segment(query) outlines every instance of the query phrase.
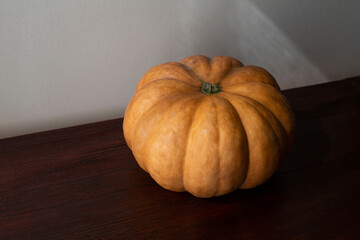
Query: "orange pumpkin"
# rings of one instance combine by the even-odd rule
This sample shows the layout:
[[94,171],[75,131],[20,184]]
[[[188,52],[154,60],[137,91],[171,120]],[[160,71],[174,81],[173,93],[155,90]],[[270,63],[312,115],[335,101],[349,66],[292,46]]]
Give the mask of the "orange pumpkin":
[[209,197],[223,195],[239,188],[246,189],[255,187],[265,182],[273,175],[290,146],[294,136],[294,116],[287,100],[282,94],[276,81],[265,69],[254,66],[245,66],[235,58],[220,56],[210,59],[204,56],[197,55],[188,57],[179,62],[170,62],[153,67],[143,77],[137,85],[136,93],[128,105],[125,113],[123,126],[125,139],[140,167],[149,173],[156,182],[166,189],[174,191],[187,191],[198,197]]

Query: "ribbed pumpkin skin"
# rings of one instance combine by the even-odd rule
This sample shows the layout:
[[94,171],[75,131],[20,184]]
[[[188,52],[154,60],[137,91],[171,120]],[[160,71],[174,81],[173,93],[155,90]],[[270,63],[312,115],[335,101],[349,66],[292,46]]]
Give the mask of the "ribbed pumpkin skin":
[[[209,197],[222,195],[240,188],[246,189],[255,187],[267,181],[277,169],[280,161],[288,151],[294,137],[295,119],[287,100],[282,94],[276,81],[266,70],[255,66],[245,66],[239,61],[231,57],[221,56],[210,59],[204,56],[196,55],[184,59],[178,63],[172,62],[159,65],[150,69],[138,83],[136,92],[126,109],[123,126],[125,139],[139,165],[161,186],[172,191],[187,191],[198,197]],[[221,92],[207,95],[201,91],[204,82],[221,85]]]

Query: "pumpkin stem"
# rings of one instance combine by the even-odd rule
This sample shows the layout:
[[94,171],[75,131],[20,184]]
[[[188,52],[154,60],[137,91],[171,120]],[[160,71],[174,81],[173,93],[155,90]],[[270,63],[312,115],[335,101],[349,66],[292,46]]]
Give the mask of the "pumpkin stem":
[[215,94],[221,92],[221,88],[220,84],[214,84],[203,81],[202,82],[201,92],[205,93],[206,94]]

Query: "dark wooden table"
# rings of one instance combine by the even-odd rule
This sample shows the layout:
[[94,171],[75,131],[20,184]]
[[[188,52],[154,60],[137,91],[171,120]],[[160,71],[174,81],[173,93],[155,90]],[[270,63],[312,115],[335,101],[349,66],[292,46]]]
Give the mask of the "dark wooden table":
[[266,184],[251,190],[239,190],[225,196],[208,199],[198,199],[187,193],[175,193],[162,189],[138,166],[124,140],[122,133],[122,119],[118,119],[51,131],[0,140],[0,239],[187,239],[360,239],[360,77],[336,82],[284,91],[292,105],[297,118],[297,131],[294,146],[279,170]]

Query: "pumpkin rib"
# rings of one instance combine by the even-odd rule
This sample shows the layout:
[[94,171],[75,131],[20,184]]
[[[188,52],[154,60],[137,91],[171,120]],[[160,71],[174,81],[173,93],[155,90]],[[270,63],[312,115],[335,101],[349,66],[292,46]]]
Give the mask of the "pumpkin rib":
[[[192,161],[189,161],[189,153],[192,154],[191,149],[187,148],[186,150],[186,154],[184,155],[183,166],[183,183],[185,190],[194,195],[198,197],[203,197],[202,195],[198,193],[194,186],[193,178],[189,177],[188,178],[189,174],[187,170],[186,172],[185,169],[195,169],[199,166],[194,166],[194,161],[197,162],[202,160],[201,157],[197,159],[192,158]],[[203,104],[207,104],[207,100],[211,96],[200,94],[202,95],[201,100],[197,106],[196,111],[194,111],[193,116],[193,121],[192,121],[188,137],[187,138],[187,147],[189,147],[189,142],[191,141],[191,137],[196,134],[198,130],[194,124],[194,123],[198,123],[198,117],[200,109],[202,110],[202,106]],[[200,117],[202,116],[201,114]],[[201,168],[200,171],[202,170]]]
[[220,153],[220,135],[219,118],[218,106],[215,102],[216,121],[215,123],[217,135],[217,152],[218,158],[217,162],[218,162],[217,166],[218,170],[219,168],[217,176],[218,178],[217,183],[217,187],[215,192],[214,195],[217,196],[218,191],[219,193],[220,183],[221,171],[222,169],[220,167],[221,158]]
[[[184,181],[185,189],[192,194],[199,197],[208,197],[225,194],[236,189],[242,183],[245,178],[248,161],[248,155],[246,134],[239,117],[236,111],[227,99],[213,95],[206,95],[196,111],[188,141],[188,147],[186,157],[184,164]],[[220,179],[220,169],[224,178]],[[216,127],[215,122],[218,119],[220,120]],[[217,115],[215,108],[215,103],[217,107]],[[218,182],[221,187],[218,189]],[[221,159],[218,157],[221,153]]]
[[182,185],[183,185],[185,190],[187,191],[186,186],[185,188],[184,177],[184,168],[186,160],[186,155],[188,150],[189,144],[189,137],[193,126],[194,116],[196,116],[196,114],[199,108],[199,106],[204,98],[202,97],[200,97],[196,103],[196,107],[194,113],[192,115],[191,124],[190,122],[189,128],[186,135],[186,141],[184,154],[183,158],[182,167]]
[[[225,187],[220,184],[224,184],[223,179],[224,176],[229,175],[229,173],[224,173],[223,168],[225,163],[224,162],[225,159],[221,158],[221,157],[223,153],[220,152],[220,148],[223,143],[224,145],[223,141],[224,127],[220,129],[220,122],[219,120],[224,116],[220,116],[225,112],[219,110],[219,101],[217,101],[215,105],[216,107],[216,122],[218,137],[218,166],[217,168],[219,169],[218,174],[217,188],[213,196],[217,196],[222,195],[235,190],[239,188],[240,185],[245,181],[247,173],[247,171],[244,171],[245,174],[243,174],[242,179],[240,177],[238,184],[233,185],[236,187],[233,187],[224,192],[222,189]],[[234,127],[239,129],[239,133],[242,132],[246,135],[242,137],[245,141],[246,148],[248,148],[248,142],[246,134],[246,131],[241,121],[239,114],[236,110],[232,104],[228,99],[221,96],[217,96],[215,95],[213,96],[225,103],[231,108],[233,113],[235,114],[238,119],[239,123]],[[246,164],[248,167],[248,152],[247,150],[246,157]],[[241,159],[237,159],[234,161],[241,161]]]
[[[278,90],[280,90],[280,88],[274,77],[266,70],[260,67],[255,66],[251,65],[247,65],[240,68],[234,68],[229,71],[229,74],[233,74],[233,76],[224,76],[224,77],[221,82],[224,87],[230,87],[237,84],[242,83],[251,82],[255,82],[267,84],[277,89]],[[232,82],[231,80],[235,81],[235,83],[230,85],[229,86],[227,82]],[[255,73],[255,77],[250,75]],[[256,80],[251,80],[253,79],[258,79]]]
[[[151,96],[155,92],[150,90],[153,86],[158,91],[164,91],[173,88],[174,94],[166,93],[169,95],[165,95],[155,100],[149,105],[147,110],[160,102],[168,97],[169,97],[186,92],[188,93],[191,89],[186,89],[187,84],[179,81],[173,82],[175,86],[169,86],[170,82],[176,80],[168,79],[169,81],[162,80],[156,81],[150,83],[140,90],[136,92],[134,96],[129,103],[125,113],[124,121],[123,125],[124,127],[125,139],[131,149],[132,144],[129,142],[132,137],[132,133],[128,134],[127,133],[128,124],[135,126],[135,124],[139,119],[146,111],[146,110],[141,113],[136,119],[131,119],[130,116],[134,114],[133,111],[134,107],[136,110],[139,105],[138,100],[149,102],[149,98],[139,99],[139,96],[143,97],[145,93],[152,93]],[[180,90],[176,87],[181,87],[177,84],[183,84],[182,87],[186,87]],[[131,123],[127,121],[135,121],[135,123]],[[166,85],[159,85],[162,83],[166,83]],[[195,88],[191,87],[195,93]]]
[[[252,103],[252,99],[251,98],[240,95],[237,95],[243,98],[244,98],[245,102],[246,102],[261,116],[264,121],[272,130],[273,134],[275,137],[277,142],[280,147],[280,150],[281,152],[285,150],[285,146],[284,145],[280,143],[280,137],[275,130],[268,120],[263,114],[261,111],[259,111],[257,107]],[[276,121],[277,120],[278,121],[276,117],[274,117]],[[266,110],[268,110],[265,107],[263,108]],[[282,128],[284,127],[280,124],[280,125]],[[261,103],[260,106],[263,106]]]
[[229,70],[222,78],[219,82],[221,84],[223,80],[224,79],[233,71],[238,70],[236,69],[240,69],[244,67],[244,64],[243,66],[239,66],[230,68]]
[[278,142],[281,147],[282,150],[285,151],[287,147],[286,141],[283,143],[281,143],[280,138],[279,134],[278,136],[278,131],[276,131],[271,123],[269,122],[267,117],[265,117],[263,113],[256,108],[258,107],[254,105],[254,103],[258,104],[263,110],[268,112],[268,114],[272,116],[276,123],[280,128],[282,132],[282,134],[285,134],[286,136],[286,131],[284,127],[278,119],[274,114],[273,112],[272,112],[265,106],[260,102],[257,101],[247,96],[239,94],[227,92],[227,94],[231,94],[236,95],[241,97],[250,104],[254,107],[254,108],[262,117],[268,124],[272,129],[277,138]]
[[277,88],[269,83],[260,82],[256,81],[243,81],[245,82],[240,82],[230,85],[222,86],[227,88],[237,86],[241,84],[256,83],[265,84],[263,85],[268,85],[276,89]]
[[[278,146],[278,149],[273,153],[279,153],[280,157],[282,152],[281,150],[277,135],[274,131],[271,125],[263,116],[258,110],[257,108],[247,101],[241,96],[240,96],[233,94],[231,98],[230,96],[224,94],[233,105],[235,103],[233,102],[238,102],[236,98],[234,99],[233,97],[238,97],[240,97],[240,101],[250,107],[249,109],[262,120],[258,125],[265,129],[269,129],[275,141],[278,141],[276,142],[278,143],[273,146]],[[261,156],[262,160],[262,166],[266,168],[266,173],[262,176],[257,175],[255,179],[255,181],[253,176],[251,176],[250,184],[250,188],[254,186],[254,182],[256,186],[261,184],[267,180],[267,179],[273,175],[273,172],[267,172],[270,171],[267,166],[273,166],[274,160],[274,159],[267,159],[263,157],[265,156]],[[255,166],[261,164],[258,162],[253,162],[256,161],[252,156],[253,152],[249,150],[249,158],[248,173],[249,175],[251,171],[256,171],[255,169],[251,170],[251,166]],[[243,188],[244,184],[249,186],[248,179],[248,175],[245,180],[239,188]],[[251,144],[255,144],[254,142],[250,142],[248,137],[249,144],[249,147]],[[248,136],[248,130],[245,125],[245,130]],[[278,166],[279,161],[276,161]],[[238,108],[234,106],[236,110]],[[239,114],[241,118],[241,113],[239,113]],[[272,167],[275,169],[278,167]],[[271,162],[267,160],[272,160]],[[245,188],[249,188],[248,186]],[[266,124],[264,125],[261,124]]]
[[[166,134],[160,134],[159,131],[153,131],[148,137],[148,142],[145,146],[146,159],[145,164],[151,177],[156,180],[157,183],[167,189],[170,189],[176,191],[184,191],[185,189],[183,182],[183,172],[181,168],[184,161],[184,151],[178,151],[178,155],[174,155],[167,151],[157,154],[162,147],[166,147],[172,148],[176,152],[180,146],[182,150],[186,149],[186,143],[180,143],[183,139],[187,139],[185,135],[181,137],[181,139],[175,138],[171,138],[174,132],[179,131],[179,127],[162,133]],[[197,108],[196,104],[202,96],[188,95],[186,97],[180,96],[175,97],[170,101],[172,101],[168,107],[164,112],[161,112],[161,116],[158,122],[154,125],[154,129],[164,129],[160,126],[179,126],[182,124],[177,121],[184,121],[184,110],[182,105],[186,102],[187,110],[188,112],[192,112]],[[186,119],[187,124],[183,124],[184,129],[179,133],[185,132],[189,132],[190,123],[192,122],[193,116],[191,116]],[[179,109],[183,109],[183,111],[175,111],[180,114],[172,118],[171,116],[174,112],[174,108]],[[169,158],[168,153],[173,158],[170,162],[165,160]],[[168,164],[175,164],[176,166],[169,169]],[[170,136],[170,138],[164,142],[163,139]],[[171,176],[171,184],[169,186],[169,176]],[[154,163],[154,156],[158,157]],[[155,162],[167,163],[167,164],[161,164]],[[155,112],[159,112],[161,110],[154,110]],[[178,116],[182,116],[180,120]]]
[[183,64],[175,62],[167,62],[169,63],[164,63],[153,67],[143,76],[137,85],[136,90],[137,90],[157,79],[166,79],[170,78],[177,79],[183,79],[183,82],[194,83],[191,85],[198,86],[197,78],[194,73],[188,70]]
[[[151,109],[157,105],[157,104],[163,102],[161,101],[165,101],[170,98],[180,96],[178,95],[182,95],[195,94],[191,92],[190,93],[185,91],[172,95],[168,95],[158,99],[153,105],[141,113],[139,117],[136,119],[134,124],[133,125],[133,130],[130,134],[131,137],[129,138],[133,139],[134,132],[133,131],[137,128],[135,127],[137,124],[143,117],[145,115],[150,111],[153,110]],[[134,144],[130,144],[131,147]]]
[[242,65],[239,61],[233,65],[234,61],[234,59],[230,57],[226,56],[219,56],[212,58],[210,61],[210,70],[209,74],[208,79],[207,81],[213,84],[217,84],[221,82],[228,74],[228,73],[232,71],[232,69],[236,68]]
[[247,164],[247,170],[245,171],[245,175],[242,182],[241,182],[237,188],[238,189],[240,188],[243,183],[244,183],[247,178],[248,172],[249,172],[250,162],[250,153],[248,137],[247,131],[243,124],[242,118],[240,114],[236,109],[234,105],[233,106],[232,101],[225,96],[223,98],[227,100],[235,110],[236,113],[240,120],[242,127],[243,131],[244,129],[245,138],[248,146],[248,150],[247,159],[248,157]]
[[[189,71],[193,72],[196,77],[201,81],[203,81],[211,83],[216,84],[222,81],[222,79],[226,77],[233,69],[240,68],[244,67],[244,64],[238,60],[234,58],[226,56],[218,56],[211,59],[201,55],[197,55],[181,60],[180,63],[184,65]],[[215,71],[217,72],[224,68],[224,66],[217,66],[220,64],[224,64],[227,60],[229,64],[227,71],[219,76],[214,77]],[[198,64],[199,60],[202,63]],[[201,69],[197,69],[201,66]],[[203,66],[206,65],[206,67]]]
[[[241,95],[245,97],[248,97],[262,105],[266,108],[270,110],[279,121],[284,128],[287,134],[288,140],[291,140],[293,136],[295,122],[293,117],[293,113],[288,102],[281,92],[275,88],[264,83],[256,82],[246,82],[240,83],[232,86],[238,86],[237,90],[233,88],[229,89],[227,87],[223,87],[222,91],[225,93],[232,93]],[[244,87],[249,87],[251,88],[256,87],[260,89],[253,89],[249,90]],[[261,101],[258,97],[262,97],[266,99],[266,101]],[[262,89],[260,94],[254,91]],[[285,119],[280,116],[287,116],[290,118]],[[275,110],[278,107],[282,108],[278,110],[276,114]],[[272,103],[267,103],[270,99]],[[286,110],[286,114],[282,113]]]
[[189,69],[196,74],[199,79],[203,80],[207,79],[208,76],[211,70],[210,62],[210,58],[207,57],[202,55],[194,55],[196,56],[187,57],[178,62],[188,67],[188,69]]
[[[283,133],[286,137],[286,130],[274,114],[267,108],[262,104],[250,98],[246,97],[245,97],[251,104],[259,113],[272,129],[274,134],[276,137],[279,145],[282,151],[285,151],[287,147],[287,145],[286,141],[282,141],[280,140],[281,138],[278,132],[270,122],[266,116],[260,111],[259,110],[257,106],[255,106],[253,102],[257,103],[261,109],[262,109],[267,112],[268,112],[269,115],[272,116],[275,121],[275,124],[282,130],[280,130],[282,135]],[[287,140],[286,138],[285,136],[285,140]]]
[[[160,101],[160,104],[154,106],[150,108],[140,116],[140,117],[137,121],[134,126],[134,129],[132,133],[132,138],[134,142],[133,146],[135,146],[136,138],[137,131],[138,131],[140,127],[139,124],[141,124],[145,118],[151,115],[155,112],[159,110],[156,110],[161,107],[167,107],[167,109],[171,110],[171,106],[173,106],[179,100],[183,100],[184,95],[185,96],[196,97],[201,97],[199,96],[193,96],[193,94],[191,93],[185,92],[180,94],[169,96]],[[169,100],[172,98],[179,98],[179,99],[169,104]],[[155,123],[157,127],[162,118],[163,114],[159,114],[160,121],[159,121]],[[147,140],[151,139],[151,135],[157,133],[153,130],[151,134],[150,132],[150,136],[147,137]],[[144,170],[148,172],[147,167],[145,162],[142,167]],[[147,143],[144,147],[146,153],[147,152],[148,152],[147,148],[148,140]],[[153,129],[156,129],[155,125],[154,127],[153,125]],[[140,162],[139,165],[141,165]],[[141,159],[136,159],[139,160]]]
[[[232,92],[232,90],[234,90],[234,87],[241,87],[248,85],[252,85],[256,86],[257,85],[265,88],[269,90],[274,92],[274,90],[277,94],[281,94],[282,96],[281,91],[280,91],[272,85],[268,83],[261,82],[255,81],[244,81],[229,85],[222,85],[223,90],[228,92]],[[239,90],[237,88],[235,90]]]
[[157,78],[159,79],[155,79],[150,82],[147,83],[135,91],[137,92],[145,88],[151,84],[158,81],[163,80],[172,80],[183,83],[192,87],[198,89],[198,86],[190,84],[190,83],[179,79],[173,78]]

